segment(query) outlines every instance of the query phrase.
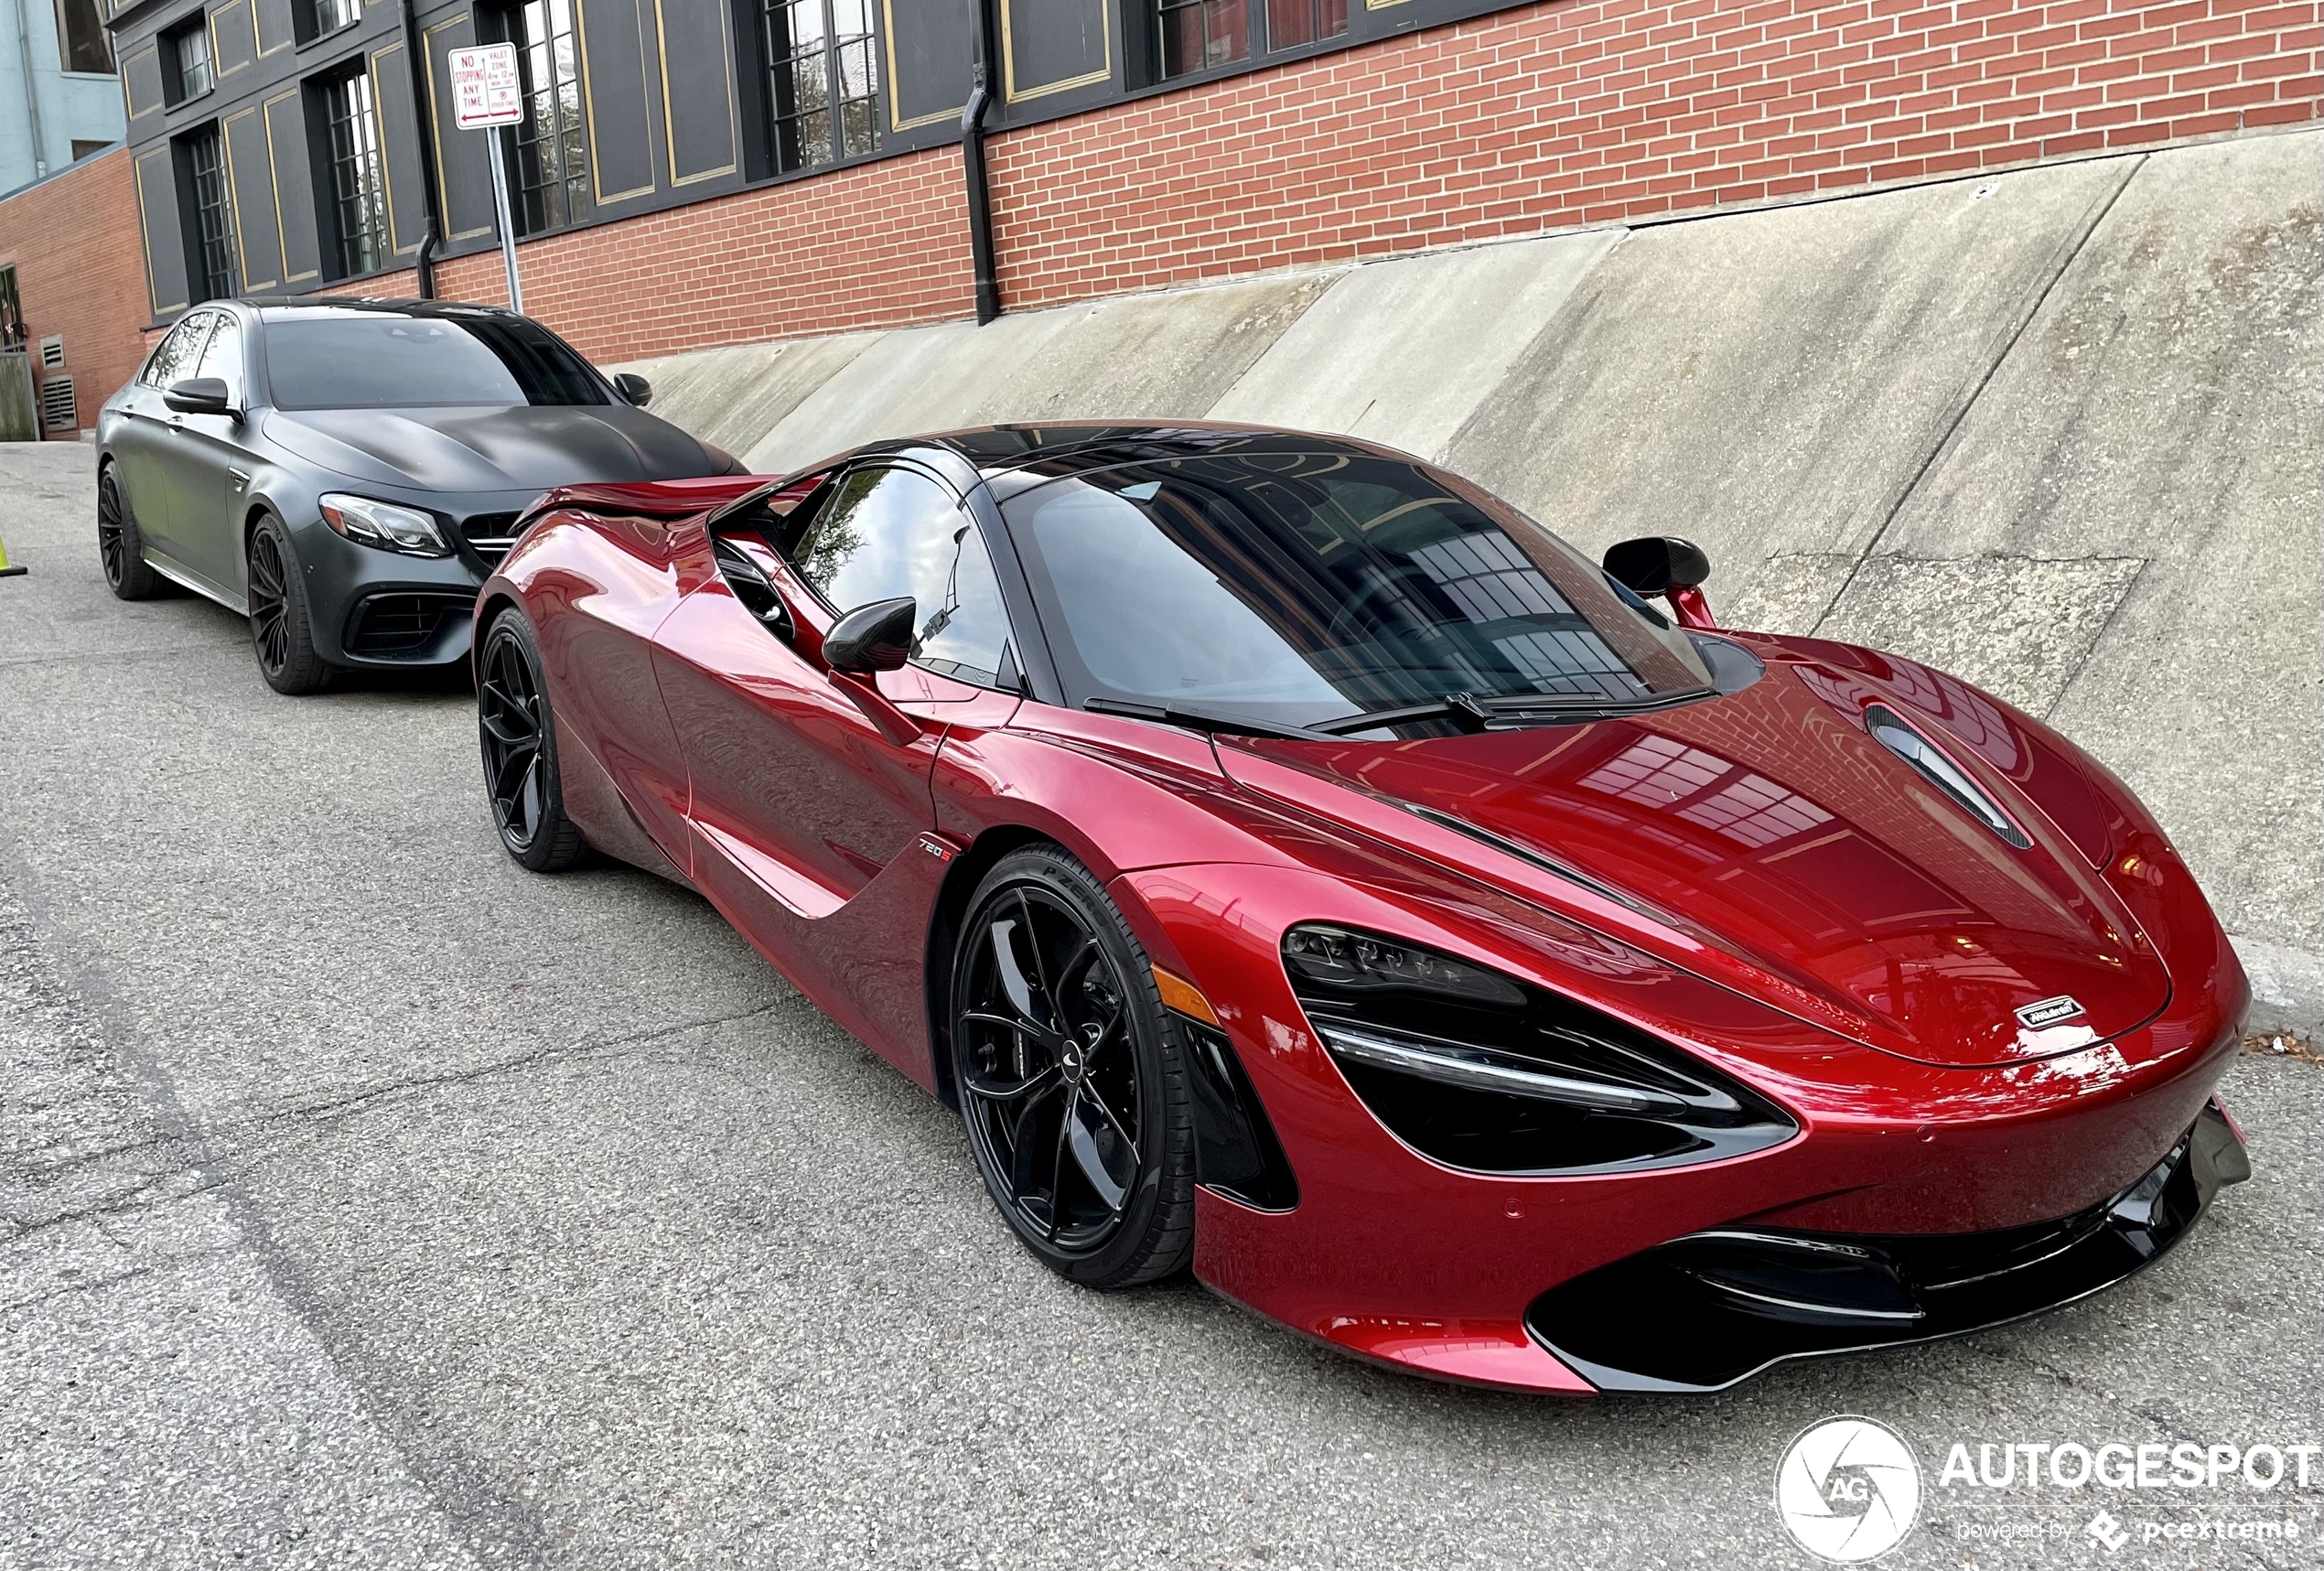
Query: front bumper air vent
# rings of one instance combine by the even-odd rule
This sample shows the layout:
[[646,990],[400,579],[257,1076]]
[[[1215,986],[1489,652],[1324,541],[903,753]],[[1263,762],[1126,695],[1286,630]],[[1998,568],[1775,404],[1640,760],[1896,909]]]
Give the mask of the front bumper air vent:
[[1844,1235],[1755,1229],[1745,1224],[1688,1235],[1589,1272],[1539,1297],[1527,1310],[1526,1324],[1536,1340],[1602,1390],[1708,1391],[1725,1388],[1780,1361],[1936,1340],[2017,1319],[2099,1291],[2138,1270],[2177,1243],[2223,1186],[2249,1178],[2250,1165],[2240,1137],[2214,1100],[2156,1167],[2119,1195],[2071,1217],[2017,1229],[1966,1234]]

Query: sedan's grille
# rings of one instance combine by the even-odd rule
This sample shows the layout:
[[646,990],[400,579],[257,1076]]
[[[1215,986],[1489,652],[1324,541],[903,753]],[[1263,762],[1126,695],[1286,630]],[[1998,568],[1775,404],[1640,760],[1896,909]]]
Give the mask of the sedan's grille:
[[373,659],[426,658],[448,623],[466,619],[473,609],[473,596],[427,593],[388,594],[369,597],[360,603],[352,616],[344,645],[349,655]]
[[467,543],[490,567],[497,567],[513,543],[518,512],[497,512],[471,516],[462,521],[461,533]]

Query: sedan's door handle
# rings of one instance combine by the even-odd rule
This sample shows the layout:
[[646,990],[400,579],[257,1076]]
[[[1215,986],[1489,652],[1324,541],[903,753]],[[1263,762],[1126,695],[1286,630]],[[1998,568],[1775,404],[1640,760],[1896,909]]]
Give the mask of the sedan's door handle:
[[251,477],[248,473],[238,468],[229,468],[228,474],[237,490],[248,485]]

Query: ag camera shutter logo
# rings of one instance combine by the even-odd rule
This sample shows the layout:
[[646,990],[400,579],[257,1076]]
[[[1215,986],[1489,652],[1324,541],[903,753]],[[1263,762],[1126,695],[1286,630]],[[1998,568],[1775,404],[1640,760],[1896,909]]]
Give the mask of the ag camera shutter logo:
[[1922,1481],[1918,1462],[1902,1438],[1884,1425],[1863,1417],[1841,1416],[1821,1421],[1798,1436],[1784,1453],[1776,1473],[1775,1502],[1788,1530],[1802,1547],[1818,1557],[1839,1565],[1871,1561],[1899,1545],[1913,1527],[1921,1503]]

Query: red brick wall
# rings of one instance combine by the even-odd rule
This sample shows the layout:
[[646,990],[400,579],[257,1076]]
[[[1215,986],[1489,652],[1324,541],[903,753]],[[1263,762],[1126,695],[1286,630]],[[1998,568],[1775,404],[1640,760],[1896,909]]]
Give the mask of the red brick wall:
[[38,380],[39,339],[59,333],[65,339],[66,360],[62,371],[73,377],[81,426],[93,429],[99,406],[132,377],[145,350],[141,330],[150,315],[130,153],[124,147],[0,200],[0,266],[14,264]]
[[[594,360],[609,362],[727,343],[937,319],[964,314],[971,265],[958,152],[947,148],[875,163],[623,222],[521,242],[518,265],[528,313],[548,323]],[[508,302],[501,254],[498,250],[446,262],[436,270],[438,296],[496,304]],[[342,291],[388,296],[413,292],[414,275],[405,272],[363,281]]]
[[[1609,221],[1773,200],[2317,119],[2324,5],[2247,0],[1587,0],[1540,5],[992,137],[995,233],[1004,299],[1016,307]],[[947,148],[523,246],[528,307],[603,360],[715,344],[966,316],[972,297],[958,155]],[[444,267],[443,294],[500,299],[497,254]]]
[[995,143],[995,234],[1004,296],[1021,306],[1502,236],[2017,165],[2078,153],[2316,119],[2324,6],[2256,0],[1599,0],[1530,7],[1295,66],[1034,127]]

